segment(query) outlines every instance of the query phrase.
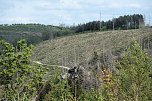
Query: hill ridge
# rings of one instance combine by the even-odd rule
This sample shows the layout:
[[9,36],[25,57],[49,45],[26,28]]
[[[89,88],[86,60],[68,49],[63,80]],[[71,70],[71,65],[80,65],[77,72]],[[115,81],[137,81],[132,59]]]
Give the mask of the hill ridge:
[[59,38],[52,40],[45,41],[41,43],[36,47],[34,56],[33,57],[34,60],[41,61],[44,63],[48,63],[54,65],[59,65],[71,67],[75,65],[79,65],[80,64],[84,65],[84,64],[89,62],[92,58],[93,57],[93,53],[96,52],[100,55],[101,55],[104,53],[110,54],[114,55],[113,51],[125,50],[125,49],[130,43],[133,39],[138,39],[138,41],[139,41],[147,36],[151,35],[152,34],[152,30],[151,28],[147,28],[145,29],[126,30],[108,31],[102,32],[98,32],[88,33],[70,36]]

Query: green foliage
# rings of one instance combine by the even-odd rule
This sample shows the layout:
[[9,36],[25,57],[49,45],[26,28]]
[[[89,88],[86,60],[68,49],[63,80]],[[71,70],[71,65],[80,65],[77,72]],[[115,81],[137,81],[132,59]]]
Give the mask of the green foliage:
[[[113,28],[113,21],[114,23],[114,28],[117,29],[136,29],[140,27],[141,26],[140,23],[144,23],[144,20],[143,15],[139,14],[135,14],[131,15],[128,15],[120,16],[117,18],[115,18],[111,20],[105,21],[91,21],[87,23],[77,25],[75,28],[75,26],[71,28],[74,29],[76,33],[88,31],[99,31],[112,30]],[[101,30],[100,28],[101,25]]]
[[26,101],[30,101],[31,99],[35,99],[37,92],[42,82],[42,78],[45,72],[45,68],[44,70],[41,66],[31,65],[31,61],[30,61],[33,50],[33,46],[32,45],[28,46],[27,45],[25,40],[18,41],[17,46],[18,47],[12,47],[14,46],[4,41],[1,41],[2,51],[0,59],[0,77],[1,81],[0,82],[0,86],[4,86],[4,89],[3,100],[8,100],[10,101],[15,100],[19,101],[23,100]]
[[57,66],[55,70],[50,70],[55,72],[51,72],[53,73],[51,76],[51,80],[50,78],[49,82],[51,86],[51,90],[47,93],[49,94],[45,95],[44,101],[73,101],[73,96],[71,92],[70,91],[70,85],[69,87],[67,79],[62,79],[60,75],[61,75],[61,71]]
[[92,89],[90,90],[86,91],[88,90],[83,90],[83,92],[80,96],[78,100],[79,101],[103,101],[103,97],[100,89],[99,92],[96,92],[96,89]]
[[14,24],[10,25],[2,24],[4,25],[0,25],[0,30],[3,31],[8,31],[23,32],[42,32],[49,29],[49,31],[56,30],[58,30],[58,28],[54,26],[50,25],[36,24]]
[[46,95],[44,100],[47,101],[73,101],[73,97],[70,91],[69,86],[66,80],[60,80],[56,78],[55,82],[53,82],[55,83],[51,85],[51,91],[48,91],[50,92]]
[[10,25],[4,24],[2,25],[0,25],[0,39],[6,40],[8,42],[14,44],[12,45],[17,45],[16,42],[17,40],[26,39],[28,44],[37,44],[43,41],[55,38],[55,37],[59,37],[73,34],[74,32],[68,28],[63,26],[63,27],[54,26],[50,25],[36,24],[14,24]]
[[102,72],[103,76],[102,78],[103,82],[101,87],[103,99],[103,101],[117,101],[116,98],[117,100],[116,88],[115,90],[116,86],[115,83],[113,79],[113,76],[112,71],[111,73],[108,69],[104,69]]
[[[57,68],[53,69],[52,67],[51,70],[51,79],[50,77],[49,84],[51,85],[50,92],[49,90],[48,94],[46,94],[44,99],[41,101],[102,101],[102,96],[101,91],[100,89],[98,93],[95,89],[88,90],[81,88],[81,92],[80,94],[77,89],[77,95],[76,98],[73,93],[73,92],[75,88],[70,85],[69,84],[69,80],[67,79],[61,79],[61,75],[60,77],[61,71]],[[82,85],[77,85],[76,83],[76,86],[80,86]],[[73,89],[73,91],[70,90]]]
[[117,76],[116,74],[115,80],[118,86],[118,95],[120,95],[119,99],[130,101],[151,101],[152,99],[151,95],[150,97],[151,92],[151,88],[152,78],[149,77],[150,73],[151,74],[152,67],[152,62],[151,58],[148,57],[147,53],[140,48],[139,44],[138,44],[135,42],[133,42],[128,50],[125,55],[123,59],[119,62],[117,67],[119,70]]

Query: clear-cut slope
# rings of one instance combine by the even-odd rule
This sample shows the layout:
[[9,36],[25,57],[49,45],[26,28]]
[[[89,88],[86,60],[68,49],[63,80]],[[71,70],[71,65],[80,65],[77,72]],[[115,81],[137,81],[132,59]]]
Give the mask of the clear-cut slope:
[[125,30],[112,31],[98,32],[88,33],[77,35],[69,36],[43,42],[38,45],[37,44],[33,58],[36,61],[40,61],[43,63],[45,63],[53,65],[58,65],[69,66],[69,67],[80,64],[84,64],[88,62],[93,56],[94,51],[98,53],[99,55],[103,53],[111,54],[114,50],[125,48],[124,49],[130,44],[131,40],[136,39],[140,39],[137,41],[142,42],[140,41],[143,37],[150,36],[148,35],[152,34],[152,29],[145,28],[145,29]]

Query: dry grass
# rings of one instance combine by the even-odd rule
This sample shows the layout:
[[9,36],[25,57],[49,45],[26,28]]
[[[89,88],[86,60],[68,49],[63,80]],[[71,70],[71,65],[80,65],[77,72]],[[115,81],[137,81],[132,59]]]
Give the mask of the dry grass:
[[88,62],[92,57],[93,52],[95,51],[99,54],[109,51],[113,51],[113,49],[119,48],[123,48],[129,45],[132,39],[140,39],[149,35],[150,34],[152,34],[152,29],[137,29],[135,30],[129,30],[111,31],[100,32],[88,33],[79,35],[75,35],[61,38],[55,39],[53,41],[49,40],[41,43],[36,47],[35,52],[33,58],[36,61],[40,61],[43,63],[54,65],[73,66],[77,64]]

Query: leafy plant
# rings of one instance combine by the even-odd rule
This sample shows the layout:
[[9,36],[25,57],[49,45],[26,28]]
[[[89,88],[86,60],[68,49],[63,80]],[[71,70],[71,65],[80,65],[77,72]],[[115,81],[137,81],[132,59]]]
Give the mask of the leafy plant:
[[117,74],[116,75],[115,79],[118,86],[118,95],[120,95],[119,99],[123,100],[132,101],[151,101],[152,98],[151,97],[149,94],[151,94],[151,84],[152,78],[149,77],[149,76],[151,73],[152,67],[151,69],[152,63],[152,61],[150,57],[148,57],[147,53],[140,48],[139,44],[136,43],[138,42],[133,42],[128,50],[125,55],[123,59],[119,62],[118,63],[117,67],[119,70]]
[[25,40],[20,40],[22,41],[18,41],[18,43],[16,47],[4,41],[1,41],[0,43],[2,47],[2,51],[0,57],[0,80],[1,78],[0,85],[5,87],[4,88],[3,100],[8,100],[10,101],[15,100],[19,101],[23,100],[25,101],[29,101],[36,98],[37,92],[37,91],[42,83],[42,78],[45,73],[45,69],[44,69],[40,66],[32,65],[31,62],[31,56],[33,51],[33,47],[32,45],[28,46],[27,45]]
[[69,87],[67,79],[65,79],[61,78],[61,73],[60,68],[59,70],[57,66],[55,70],[50,70],[55,72],[51,72],[53,73],[51,76],[51,80],[50,78],[49,83],[51,86],[50,90],[51,89],[48,93],[48,94],[45,95],[44,101],[73,101],[73,97],[71,92],[70,91],[70,85]]

